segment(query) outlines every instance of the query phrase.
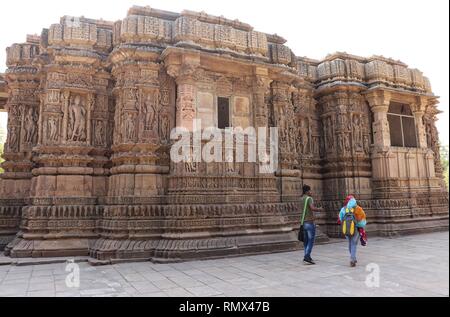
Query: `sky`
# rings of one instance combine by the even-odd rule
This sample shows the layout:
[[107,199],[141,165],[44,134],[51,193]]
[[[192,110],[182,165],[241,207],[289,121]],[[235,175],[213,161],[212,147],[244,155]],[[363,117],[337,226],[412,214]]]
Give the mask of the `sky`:
[[[256,30],[281,36],[288,40],[287,44],[297,56],[305,56],[316,59],[322,59],[327,55],[338,51],[363,56],[381,55],[403,61],[411,67],[420,69],[430,79],[434,93],[440,97],[439,109],[443,111],[437,124],[442,145],[449,145],[449,1],[445,0],[310,0],[306,1],[292,0],[111,0],[84,0],[62,1],[41,0],[37,1],[14,0],[0,2],[0,29],[2,33],[0,40],[0,73],[6,69],[6,46],[25,41],[27,34],[40,34],[41,28],[47,28],[54,23],[58,23],[61,16],[67,15],[116,21],[125,17],[128,9],[133,5],[150,6],[157,9],[179,12],[183,10],[202,11],[231,19],[237,19],[253,26]],[[0,125],[6,126],[6,115],[0,113]]]

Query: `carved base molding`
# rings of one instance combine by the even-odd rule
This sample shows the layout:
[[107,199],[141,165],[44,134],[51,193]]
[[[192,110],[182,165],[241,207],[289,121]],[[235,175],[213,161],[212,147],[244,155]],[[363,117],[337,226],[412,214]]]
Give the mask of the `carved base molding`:
[[1,251],[5,250],[6,246],[14,240],[15,236],[15,234],[11,235],[0,234],[0,251]]
[[[95,261],[105,264],[129,260],[150,260],[156,262],[174,262],[198,259],[295,250],[300,247],[297,238],[300,214],[298,202],[285,203],[186,205],[123,205],[101,206],[97,205],[61,206],[31,206],[23,208],[21,230],[16,237],[5,249],[5,254],[16,258],[29,257],[90,256]],[[367,211],[369,225],[367,229],[370,236],[393,236],[449,229],[449,222],[447,206],[449,200],[439,194],[424,200],[424,196],[413,199],[365,200],[358,201]],[[316,241],[319,243],[327,241],[329,236],[340,237],[340,227],[336,225],[337,214],[341,205],[341,201],[329,201],[321,203],[326,207],[326,212],[317,214],[318,227]],[[10,215],[18,215],[21,207],[9,208]],[[7,236],[1,236],[0,242],[4,241],[9,242],[12,236],[10,231]]]
[[[274,203],[255,204],[254,203],[221,205],[217,204],[205,205],[162,205],[106,206],[101,223],[102,232],[101,238],[96,241],[90,250],[90,256],[103,261],[129,259],[150,259],[157,262],[180,261],[184,260],[273,251],[295,249],[298,243],[293,230],[297,227],[298,207],[295,203],[286,204]],[[254,242],[251,248],[249,242],[243,242],[249,239]]]
[[299,215],[297,203],[276,203],[250,204],[231,205],[139,205],[96,206],[92,205],[66,206],[31,206],[23,208],[23,218],[20,231],[17,236],[7,247],[5,253],[12,257],[44,257],[89,255],[97,260],[150,259],[160,262],[184,260],[254,253],[292,250],[298,248],[297,233]]
[[115,261],[125,259],[144,259],[159,263],[176,262],[199,259],[212,258],[250,254],[296,250],[299,246],[295,233],[291,231],[274,234],[250,234],[243,236],[217,237],[215,238],[208,237],[195,239],[181,239],[143,240],[109,240],[101,239],[97,240],[90,255],[98,260]]
[[24,204],[24,200],[10,199],[0,199],[0,251],[4,250],[7,244],[11,242],[14,238],[19,229],[22,213],[22,207]]
[[89,239],[84,238],[64,239],[58,239],[38,240],[36,239],[30,240],[22,238],[19,233],[17,237],[5,248],[5,255],[15,258],[25,258],[56,257],[79,256],[87,256],[89,253]]

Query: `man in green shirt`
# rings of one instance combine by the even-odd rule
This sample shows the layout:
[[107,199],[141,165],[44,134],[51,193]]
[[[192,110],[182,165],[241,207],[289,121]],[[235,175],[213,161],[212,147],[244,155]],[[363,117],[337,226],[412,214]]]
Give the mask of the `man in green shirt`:
[[[302,211],[302,215],[304,232],[304,240],[303,238],[304,246],[304,262],[311,264],[316,264],[311,257],[311,254],[314,243],[316,231],[314,212],[319,212],[323,211],[323,208],[318,208],[314,206],[314,200],[313,202],[311,187],[308,185],[303,185],[303,195],[301,201]],[[303,214],[304,210],[304,216]]]

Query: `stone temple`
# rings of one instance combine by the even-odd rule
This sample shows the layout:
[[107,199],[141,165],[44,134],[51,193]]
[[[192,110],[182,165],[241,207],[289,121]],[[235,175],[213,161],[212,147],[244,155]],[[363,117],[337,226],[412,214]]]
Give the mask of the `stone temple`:
[[[378,56],[366,58],[338,52],[320,61],[296,56],[280,36],[262,33],[239,21],[191,11],[176,13],[144,7],[132,7],[124,19],[116,22],[66,16],[37,35],[28,36],[25,43],[11,45],[7,50],[7,72],[0,77],[0,108],[8,112],[8,134],[0,183],[0,246],[9,257],[90,256],[93,262],[102,263],[141,259],[163,262],[291,250],[298,248],[296,236],[301,212],[300,201],[302,184],[311,184],[317,203],[326,210],[317,214],[320,241],[338,236],[337,215],[346,194],[354,194],[368,214],[368,234],[386,236],[448,229],[448,193],[443,181],[436,124],[438,97],[432,93],[429,81],[421,72],[398,61]],[[274,173],[260,173],[258,162],[173,162],[170,157],[172,127],[179,126],[192,130],[195,117],[202,119],[203,124],[219,127],[278,127],[279,148],[278,167]]]

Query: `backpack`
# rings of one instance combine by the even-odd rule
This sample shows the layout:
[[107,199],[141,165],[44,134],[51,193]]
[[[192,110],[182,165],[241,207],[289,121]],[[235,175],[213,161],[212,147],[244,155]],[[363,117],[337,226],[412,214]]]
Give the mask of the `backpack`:
[[346,208],[345,210],[345,214],[343,218],[342,225],[342,231],[345,236],[349,237],[353,237],[355,233],[356,229],[356,219],[354,213],[354,209],[352,208],[353,209]]

